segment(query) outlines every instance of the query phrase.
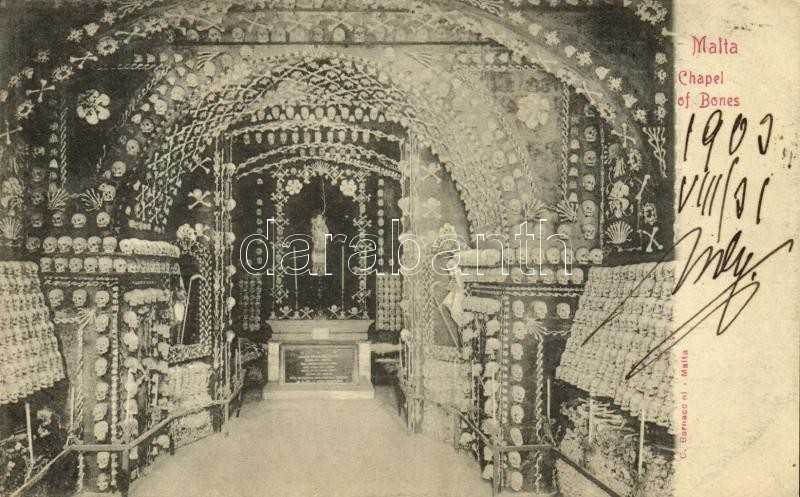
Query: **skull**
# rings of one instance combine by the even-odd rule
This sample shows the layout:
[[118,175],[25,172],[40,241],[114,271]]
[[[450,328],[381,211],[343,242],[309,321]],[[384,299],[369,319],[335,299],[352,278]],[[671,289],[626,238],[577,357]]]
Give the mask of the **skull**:
[[44,217],[42,213],[40,212],[34,212],[31,216],[31,226],[34,228],[41,228],[44,224]]
[[[99,314],[95,319],[94,323],[95,327],[95,331],[98,333],[104,333],[107,329],[110,322],[110,317],[106,314]],[[96,302],[96,297],[95,300]]]
[[139,320],[137,314],[133,311],[127,310],[123,315],[123,321],[128,327],[133,328],[137,328],[139,324]]
[[72,241],[71,237],[67,236],[62,236],[57,240],[57,244],[59,252],[64,253],[71,251],[72,245]]
[[103,252],[109,254],[113,254],[117,247],[117,242],[116,238],[111,236],[107,236],[102,239],[102,244]]
[[100,257],[98,260],[98,268],[99,272],[104,273],[110,273],[113,269],[113,259],[109,257]]
[[121,161],[115,161],[111,167],[111,171],[112,177],[117,178],[121,178],[125,174],[127,167],[125,163]]
[[34,206],[35,205],[40,205],[44,203],[46,197],[45,196],[45,192],[42,190],[34,190],[31,195],[31,200]]
[[109,389],[108,383],[100,381],[96,383],[95,388],[95,400],[99,402],[104,401],[107,397]]
[[107,183],[102,183],[97,189],[102,193],[102,197],[105,202],[111,202],[115,199],[116,193],[116,187],[112,185]]
[[96,217],[96,221],[97,227],[102,228],[106,228],[110,223],[111,219],[110,215],[106,212],[99,212]]
[[560,319],[569,319],[571,313],[570,304],[565,302],[557,303],[556,310],[557,314]]
[[47,257],[44,257],[40,259],[40,267],[42,272],[51,272],[53,268],[53,262],[51,258]]
[[96,236],[88,237],[87,244],[87,248],[90,253],[99,253],[101,249],[102,241],[100,237]]
[[140,145],[136,139],[130,138],[126,143],[126,151],[128,155],[133,156],[137,156],[140,151]]
[[127,263],[125,259],[123,258],[114,258],[113,263],[114,271],[118,273],[125,273],[127,269]]
[[521,403],[524,401],[525,395],[525,390],[522,386],[518,385],[512,385],[511,390],[512,398],[514,402]]
[[583,284],[584,278],[584,273],[582,269],[580,268],[573,268],[572,271],[571,279],[572,283],[578,285]]
[[603,258],[603,254],[602,250],[598,248],[594,248],[593,250],[592,248],[589,255],[592,263],[597,265],[602,264]]
[[99,336],[96,341],[95,346],[97,354],[101,355],[108,352],[110,346],[110,342],[108,337],[104,336]]
[[356,26],[353,32],[353,41],[357,43],[363,43],[367,41],[367,29],[363,26]]
[[59,272],[62,273],[67,271],[68,267],[68,260],[65,258],[55,258],[54,261],[54,266],[55,272]]
[[566,285],[569,284],[569,277],[566,273],[565,269],[561,268],[559,269],[558,269],[556,273],[556,277],[558,284],[562,285]]
[[94,368],[95,373],[97,377],[103,377],[107,373],[108,369],[108,363],[107,359],[100,357],[95,361]]
[[[109,475],[105,473],[100,473],[96,480],[96,484],[97,490],[101,492],[105,492],[109,488],[110,480]],[[95,437],[99,440],[103,440],[102,439]],[[107,431],[107,424],[106,429]]]
[[99,469],[104,469],[108,466],[110,458],[110,453],[106,451],[102,451],[97,453],[96,462]]
[[58,240],[54,237],[46,237],[43,242],[43,249],[45,254],[50,254],[55,252],[58,247]]
[[594,201],[590,200],[585,200],[582,204],[582,211],[585,218],[593,218],[596,213],[596,205]]
[[64,292],[60,289],[53,289],[48,292],[48,298],[50,305],[51,309],[57,309],[62,305],[64,298]]
[[85,238],[81,237],[77,237],[72,240],[72,249],[75,254],[82,254],[86,250],[87,246],[87,242]]
[[515,183],[513,177],[509,175],[505,176],[501,179],[501,185],[502,189],[506,192],[510,192],[514,191],[515,187]]
[[525,311],[525,307],[524,303],[520,300],[515,300],[512,304],[512,312],[515,318],[523,318]]
[[584,239],[591,240],[595,239],[596,235],[596,225],[589,223],[585,223],[587,224],[582,225],[582,231]]
[[589,150],[584,153],[583,160],[585,166],[590,167],[594,167],[597,162],[597,153],[593,150]]
[[587,142],[591,143],[596,141],[597,137],[597,129],[593,126],[587,126],[584,130],[584,137]]
[[590,192],[594,191],[596,184],[596,180],[594,174],[587,174],[582,177],[582,186],[584,190]]
[[106,416],[108,412],[108,404],[104,402],[96,403],[93,409],[93,418],[95,422],[103,420]]
[[517,427],[512,427],[509,431],[509,436],[512,442],[516,446],[520,446],[524,444],[524,441],[521,430]]
[[75,213],[71,218],[71,223],[74,229],[80,229],[85,227],[86,223],[86,216],[81,213]]
[[84,271],[88,273],[96,273],[98,264],[97,258],[93,257],[88,257],[84,259]]
[[78,257],[74,257],[69,260],[69,271],[73,273],[77,273],[82,271],[83,267],[83,262],[82,258]]
[[518,471],[512,471],[510,474],[510,486],[514,492],[519,492],[522,488],[524,479],[522,474]]
[[512,451],[508,453],[508,460],[510,465],[514,468],[519,468],[521,464],[521,456],[519,452],[515,451]]
[[512,332],[514,336],[517,340],[523,340],[526,334],[525,323],[522,321],[515,321],[512,326]]
[[26,248],[28,252],[32,253],[37,252],[41,245],[41,239],[37,237],[28,237],[26,240]]
[[512,420],[516,425],[522,423],[524,416],[524,412],[521,406],[516,404],[511,407],[510,412]]
[[53,227],[63,227],[65,221],[64,217],[64,213],[61,211],[57,211],[52,214],[51,219],[51,223]]
[[546,250],[545,257],[549,264],[558,264],[560,260],[560,251],[558,247],[552,246],[554,247],[550,247]]
[[548,312],[547,304],[543,301],[534,301],[533,304],[533,310],[535,318],[540,321],[546,319]]
[[105,290],[100,290],[95,293],[94,297],[94,301],[97,308],[100,309],[104,308],[108,304],[110,300],[110,294]]
[[511,355],[514,360],[521,360],[524,354],[524,350],[522,345],[519,343],[515,343],[511,345],[510,350]]
[[42,168],[36,167],[35,167],[31,169],[31,178],[34,183],[39,183],[43,181],[45,177],[45,172]]
[[512,365],[511,370],[511,374],[513,381],[519,382],[522,381],[523,375],[523,369],[521,365],[516,363]]

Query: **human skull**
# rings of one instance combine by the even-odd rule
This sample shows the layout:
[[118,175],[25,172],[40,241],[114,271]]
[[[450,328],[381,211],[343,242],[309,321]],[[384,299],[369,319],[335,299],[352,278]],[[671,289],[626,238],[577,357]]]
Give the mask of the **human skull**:
[[512,420],[516,425],[522,423],[524,416],[524,412],[521,406],[517,404],[515,404],[511,407],[510,412]]
[[524,303],[520,300],[515,300],[512,304],[512,312],[515,318],[523,318],[525,311],[525,307]]
[[590,219],[594,217],[597,211],[595,202],[591,200],[585,200],[582,204],[582,210],[584,217]]
[[106,416],[108,412],[108,404],[104,402],[99,402],[94,405],[93,411],[93,418],[95,422],[103,420]]
[[34,190],[31,194],[31,202],[35,205],[40,205],[44,203],[46,196],[45,197],[45,192],[42,190]]
[[556,309],[557,316],[561,319],[569,319],[571,314],[570,303],[562,302],[557,304]]
[[53,227],[62,227],[64,226],[65,218],[64,213],[61,211],[57,211],[52,214],[51,219],[51,223]]
[[512,471],[510,474],[510,486],[513,491],[517,492],[522,489],[524,479],[522,473],[518,471]]
[[76,289],[72,294],[72,301],[74,306],[80,308],[85,306],[88,296],[86,290],[82,289]]
[[[100,473],[96,480],[96,486],[98,491],[102,492],[106,491],[109,487],[110,481],[109,475],[106,473]],[[102,440],[99,437],[98,440]]]
[[110,453],[106,451],[102,451],[97,453],[96,462],[99,469],[104,469],[108,466],[110,458]]
[[31,169],[31,178],[34,183],[39,183],[43,181],[45,177],[45,172],[42,168],[38,167],[35,167]]
[[516,446],[520,446],[524,444],[524,441],[521,430],[517,427],[512,427],[509,431],[509,436],[512,442]]
[[111,219],[110,215],[106,212],[99,212],[96,217],[96,223],[97,227],[102,228],[106,228],[110,223]]
[[519,468],[521,464],[521,456],[519,452],[515,451],[512,451],[508,453],[508,460],[510,465],[514,468]]
[[64,253],[71,251],[72,245],[72,238],[68,236],[63,236],[58,239],[57,243],[59,252]]
[[50,305],[51,309],[56,309],[60,307],[63,303],[64,295],[63,290],[59,289],[51,289],[48,293],[48,298]]
[[53,262],[51,258],[47,257],[42,257],[40,260],[40,268],[42,272],[51,272],[53,269]]
[[108,352],[110,346],[110,342],[108,337],[104,336],[99,336],[95,343],[95,347],[97,354],[102,355]]
[[86,250],[87,246],[87,242],[85,238],[81,237],[77,237],[72,240],[72,249],[75,254],[82,254]]
[[140,151],[140,146],[139,142],[135,139],[132,138],[127,141],[125,146],[127,154],[131,156],[137,156]]
[[54,237],[46,237],[43,242],[43,250],[45,254],[51,254],[57,251],[58,245],[58,240]]
[[133,311],[129,310],[123,314],[123,322],[129,327],[134,329],[138,327],[139,321],[137,314]]
[[590,167],[594,167],[597,163],[597,153],[593,150],[589,150],[584,153],[583,160],[585,166]]
[[534,301],[533,304],[533,310],[535,318],[540,321],[546,319],[548,312],[547,304],[543,301]]
[[62,273],[67,271],[69,265],[68,263],[68,259],[61,257],[54,259],[54,266],[55,272],[57,272]]
[[95,384],[95,400],[99,402],[104,401],[107,397],[109,389],[109,384],[105,382],[101,381]]
[[512,325],[512,333],[517,340],[521,340],[525,338],[526,332],[525,323],[522,321],[515,321]]
[[515,343],[511,345],[510,350],[511,355],[514,360],[521,360],[524,354],[524,350],[522,344],[518,343]]
[[[104,333],[107,329],[110,322],[110,317],[106,314],[101,314],[96,316],[94,323],[95,327],[95,331],[98,333]],[[95,299],[96,301],[96,296]]]
[[97,308],[101,309],[105,307],[109,303],[110,299],[110,294],[105,290],[100,290],[95,293],[94,298],[94,302]]
[[71,220],[72,227],[75,229],[80,229],[85,227],[86,223],[86,216],[81,213],[76,213],[72,215]]
[[587,223],[582,226],[582,231],[584,239],[589,240],[594,240],[596,236],[596,226],[591,223]]
[[583,269],[579,268],[572,268],[572,272],[571,279],[572,283],[578,285],[583,284],[584,278],[584,274]]
[[518,385],[512,385],[511,390],[512,398],[514,402],[521,403],[524,401],[525,395],[525,390],[522,386]]
[[127,263],[125,259],[123,258],[114,258],[113,263],[114,271],[118,273],[125,273],[127,270]]
[[560,260],[560,255],[561,251],[560,251],[559,247],[553,246],[546,249],[545,258],[549,264],[558,264]]
[[112,272],[113,268],[113,259],[109,257],[100,257],[98,260],[98,268],[99,272],[104,273],[108,273]]
[[595,142],[597,138],[597,129],[593,126],[587,126],[584,130],[584,137],[587,142],[592,143],[590,142]]
[[587,174],[582,177],[582,186],[585,191],[590,192],[594,191],[596,184],[596,180],[594,174]]
[[107,183],[102,183],[98,188],[102,195],[103,200],[106,202],[111,202],[115,199],[116,195],[116,187],[112,185]]
[[511,192],[515,190],[515,182],[513,177],[509,175],[505,175],[501,180],[501,186],[504,192]]
[[558,284],[562,285],[566,285],[569,284],[569,275],[567,275],[566,270],[562,268],[559,268],[556,273],[556,277]]
[[109,254],[114,253],[117,247],[117,242],[116,238],[111,236],[107,236],[102,239],[102,246],[103,252]]
[[96,236],[90,236],[87,241],[87,246],[88,252],[93,253],[99,253],[102,245],[102,241],[100,237]]
[[511,370],[511,374],[513,381],[514,381],[518,382],[522,380],[523,374],[523,369],[521,365],[516,363],[512,365]]
[[31,226],[34,228],[41,228],[44,224],[44,217],[42,213],[40,212],[34,212],[31,216]]
[[599,248],[592,248],[589,255],[592,263],[597,265],[602,264],[603,258],[603,253],[601,249]]
[[97,377],[103,377],[107,373],[108,369],[108,360],[100,356],[95,362],[94,366],[94,370]]
[[82,271],[83,267],[83,262],[82,258],[78,257],[74,257],[69,260],[69,271],[73,273],[77,273]]
[[26,250],[30,253],[37,252],[41,245],[41,241],[39,237],[28,237],[26,240]]
[[112,177],[117,178],[121,178],[125,174],[127,167],[125,163],[121,161],[115,161],[111,167],[111,171]]

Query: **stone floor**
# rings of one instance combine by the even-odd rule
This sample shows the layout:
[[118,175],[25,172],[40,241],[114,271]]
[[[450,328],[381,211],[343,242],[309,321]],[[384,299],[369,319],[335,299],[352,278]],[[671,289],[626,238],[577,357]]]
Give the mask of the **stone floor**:
[[380,388],[373,400],[308,400],[250,401],[245,403],[240,418],[231,419],[229,436],[216,434],[177,451],[174,457],[161,458],[131,488],[131,497],[193,496],[198,497],[456,497],[485,497],[491,495],[490,485],[481,480],[477,463],[466,454],[456,452],[450,446],[429,439],[422,435],[408,435],[398,415],[391,391]]

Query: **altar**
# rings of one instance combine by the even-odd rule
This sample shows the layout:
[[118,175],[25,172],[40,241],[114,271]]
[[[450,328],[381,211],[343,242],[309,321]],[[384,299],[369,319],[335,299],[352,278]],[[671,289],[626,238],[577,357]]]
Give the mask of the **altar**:
[[336,399],[367,399],[375,397],[371,379],[371,347],[366,335],[372,320],[316,320],[269,320],[273,333],[268,345],[268,381],[264,391],[264,398],[273,399],[327,398]]

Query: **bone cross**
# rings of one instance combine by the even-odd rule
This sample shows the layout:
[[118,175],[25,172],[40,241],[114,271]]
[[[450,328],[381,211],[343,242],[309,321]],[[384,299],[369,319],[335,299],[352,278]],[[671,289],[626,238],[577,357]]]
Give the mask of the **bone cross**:
[[10,136],[23,130],[19,126],[15,129],[10,129],[9,125],[7,120],[4,120],[5,126],[6,131],[0,133],[0,137],[5,138],[7,146],[11,144]]
[[95,61],[95,62],[99,60],[97,56],[96,56],[91,52],[87,51],[83,57],[77,57],[71,56],[69,60],[72,64],[78,63],[77,64],[78,69],[83,69],[86,62],[89,61]]
[[268,29],[268,26],[258,22],[263,18],[263,13],[257,13],[252,19],[247,16],[243,14],[239,15],[240,19],[248,25],[246,29],[248,33],[251,33],[255,27]]
[[582,81],[582,92],[589,100],[592,105],[595,106],[598,104],[597,99],[601,99],[604,98],[602,93],[597,91],[590,90],[587,85],[586,81]]
[[199,205],[201,205],[204,207],[212,207],[212,203],[205,199],[213,192],[207,191],[204,192],[198,189],[196,189],[188,194],[189,197],[195,199],[195,202],[190,205],[189,208],[190,210],[194,208]]
[[637,142],[631,135],[628,135],[628,128],[627,123],[622,123],[622,133],[612,130],[611,133],[613,135],[622,138],[623,142],[622,144],[623,148],[627,148],[629,141],[632,146],[636,146]]
[[40,78],[40,88],[35,90],[27,90],[25,94],[29,96],[34,94],[38,94],[37,102],[42,103],[44,94],[47,91],[55,91],[55,85],[48,85],[48,81]]
[[651,232],[646,231],[641,229],[637,230],[640,235],[648,236],[649,241],[645,250],[645,252],[649,253],[653,252],[653,246],[655,245],[658,250],[662,250],[664,248],[663,245],[658,242],[655,237],[659,229],[657,226],[654,226]]

